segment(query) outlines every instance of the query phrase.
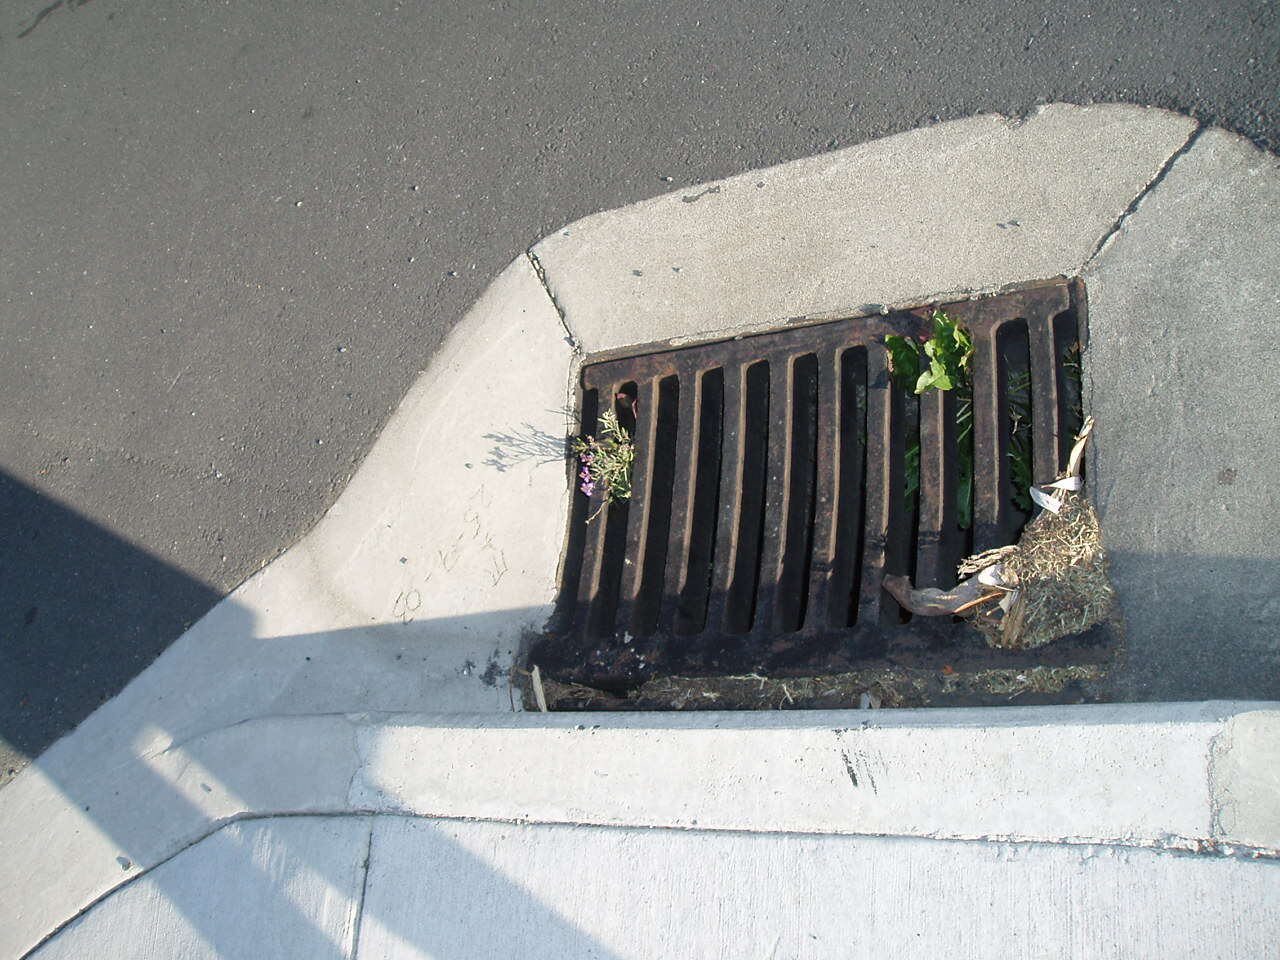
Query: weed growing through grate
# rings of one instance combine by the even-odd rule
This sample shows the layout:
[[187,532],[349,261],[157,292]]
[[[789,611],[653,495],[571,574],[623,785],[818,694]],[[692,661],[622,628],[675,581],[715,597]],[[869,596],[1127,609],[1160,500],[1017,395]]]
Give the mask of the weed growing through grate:
[[[968,333],[940,309],[932,313],[935,333],[918,347],[916,341],[902,336],[890,335],[885,338],[894,383],[899,388],[919,395],[931,389],[955,390],[957,395],[956,418],[958,459],[957,524],[963,530],[972,525],[973,457],[972,428],[972,387],[968,372],[974,346]],[[1033,511],[1029,491],[1034,481],[1032,456],[1030,374],[1011,374],[1006,385],[1010,414],[1010,440],[1009,451],[1014,506],[1026,513]],[[906,497],[908,508],[919,486],[920,470],[920,447],[917,439],[905,451]],[[1063,360],[1067,375],[1080,382],[1080,352],[1076,351]],[[929,369],[921,370],[921,348]],[[1073,408],[1072,414],[1082,420],[1082,409]]]
[[[934,323],[934,334],[920,343],[902,336],[890,335],[884,339],[890,355],[890,368],[894,383],[899,388],[920,395],[931,389],[957,392],[956,418],[958,459],[957,524],[963,530],[972,525],[973,457],[972,428],[972,387],[968,371],[974,350],[971,336],[942,310],[934,310],[931,317]],[[920,482],[920,446],[917,438],[905,452],[906,500],[909,508]],[[928,364],[928,369],[921,370],[921,349]]]
[[581,492],[589,497],[593,496],[598,485],[604,493],[599,509],[587,521],[594,519],[606,505],[630,499],[634,446],[631,437],[621,425],[615,411],[609,409],[600,416],[600,436],[589,435],[573,439],[573,449],[581,465],[579,476]]

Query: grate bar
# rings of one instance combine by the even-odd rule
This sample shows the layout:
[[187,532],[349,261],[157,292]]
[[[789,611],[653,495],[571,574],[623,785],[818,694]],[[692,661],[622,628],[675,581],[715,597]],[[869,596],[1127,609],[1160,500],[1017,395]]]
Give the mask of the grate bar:
[[1053,316],[1039,316],[1028,321],[1030,347],[1033,458],[1034,480],[1037,484],[1052,482],[1064,465],[1059,461],[1060,439],[1060,398],[1061,392],[1056,351],[1056,341]]
[[756,609],[752,623],[753,632],[774,632],[787,531],[787,519],[791,495],[791,453],[793,422],[791,406],[794,377],[794,357],[776,355],[769,358],[769,410],[767,452],[768,463],[763,516],[763,535]]
[[768,450],[770,387],[770,363],[760,360],[746,367],[741,398],[743,408],[741,485],[733,522],[738,526],[735,551],[729,560],[733,565],[724,611],[726,634],[745,634],[750,632],[759,592],[761,571],[760,552],[762,547],[766,489],[768,482]]
[[840,354],[836,347],[818,353],[817,376],[817,401],[815,443],[815,461],[816,477],[812,552],[804,628],[811,632],[827,628],[832,622],[833,609],[831,592],[839,538],[837,497],[843,483],[841,429],[843,416],[841,391]]
[[[596,486],[587,504],[588,528],[585,541],[578,596],[578,611],[580,620],[591,633],[591,625],[596,624],[602,598],[601,588],[603,576],[608,509],[605,505],[605,490],[600,486]],[[608,391],[597,390],[593,411],[584,403],[584,419],[581,427],[583,434],[593,434],[597,432],[603,397],[608,397],[610,402],[622,385],[620,381]]]
[[889,541],[896,502],[902,499],[900,438],[895,438],[895,427],[902,422],[900,398],[895,402],[895,391],[891,388],[886,349],[877,345],[867,349],[867,436],[865,490],[865,532],[857,616],[857,624],[865,626],[879,626],[886,615],[896,611],[896,604],[882,588],[882,578],[890,559]]
[[637,419],[633,440],[635,457],[632,474],[632,495],[628,515],[625,558],[622,570],[616,623],[619,630],[641,631],[636,619],[635,607],[640,594],[650,545],[648,541],[653,500],[651,485],[654,479],[654,466],[658,424],[659,379],[653,378],[637,383]]
[[863,534],[867,422],[866,395],[867,374],[866,369],[868,348],[845,349],[840,356],[839,379],[840,416],[837,426],[840,445],[838,460],[831,461],[839,476],[836,488],[837,507],[836,512],[837,536],[830,580],[830,599],[826,623],[830,628],[844,628],[854,622],[856,615]]
[[675,621],[680,596],[688,577],[690,530],[697,469],[699,411],[701,383],[695,371],[687,367],[681,369],[679,377],[680,386],[677,412],[675,468],[666,559],[666,575],[659,622],[668,626]]
[[1007,509],[1004,495],[1006,467],[1003,406],[1006,392],[997,358],[997,334],[993,330],[991,335],[975,340],[972,364],[973,408],[974,476],[985,478],[981,484],[975,483],[973,513],[974,551],[982,551],[1003,545],[1002,533]]
[[934,390],[920,396],[920,434],[919,515],[915,580],[917,586],[945,586],[954,580],[954,570],[961,547],[956,514],[958,452],[956,430],[957,397],[954,391],[941,392]]
[[735,567],[734,559],[738,552],[740,527],[737,521],[741,508],[746,424],[744,396],[746,368],[740,364],[730,364],[723,367],[723,398],[724,424],[722,434],[722,458],[718,505],[718,513],[710,596],[706,622],[708,630],[720,633],[728,632],[726,621],[726,607]]

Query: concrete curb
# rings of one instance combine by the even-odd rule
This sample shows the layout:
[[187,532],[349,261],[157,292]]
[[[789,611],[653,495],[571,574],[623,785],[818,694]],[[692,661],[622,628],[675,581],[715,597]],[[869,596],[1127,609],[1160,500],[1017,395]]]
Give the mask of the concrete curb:
[[[786,717],[499,717],[515,707],[503,680],[527,631],[539,629],[551,607],[566,516],[565,409],[582,351],[770,327],[782,321],[978,291],[1061,273],[1106,271],[1145,204],[1200,149],[1191,120],[1138,107],[1053,107],[1019,125],[988,116],[947,124],[588,218],[541,242],[497,277],[413,388],[338,503],[306,538],[228,597],[129,686],[0,792],[0,902],[19,905],[0,925],[0,956],[18,956],[114,887],[231,820],[258,814],[379,811],[438,816],[705,829],[1097,842],[1224,852],[1226,846],[1269,852],[1280,846],[1273,760],[1277,711],[1260,704],[1147,705],[869,717],[864,713]],[[1097,331],[1124,319],[1102,302],[1090,318]],[[1110,297],[1125,290],[1124,273],[1106,275]]]
[[848,712],[565,715],[263,717],[224,728],[143,756],[114,772],[119,781],[138,785],[107,830],[92,816],[6,822],[24,841],[7,855],[22,860],[22,889],[2,889],[9,902],[28,900],[33,887],[44,893],[0,930],[0,952],[18,957],[48,932],[130,881],[235,821],[278,816],[387,814],[511,823],[1119,846],[1249,857],[1280,857],[1280,786],[1259,782],[1258,758],[1280,740],[1280,711],[1253,704],[1209,703]]

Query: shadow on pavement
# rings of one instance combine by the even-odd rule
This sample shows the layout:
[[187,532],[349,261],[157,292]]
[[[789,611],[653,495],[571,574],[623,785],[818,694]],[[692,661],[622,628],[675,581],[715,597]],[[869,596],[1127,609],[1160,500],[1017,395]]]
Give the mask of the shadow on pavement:
[[[314,813],[358,821],[365,813],[347,810],[351,773],[344,759],[354,732],[337,715],[466,710],[510,711],[505,672],[492,657],[497,625],[546,615],[544,610],[504,611],[274,637],[257,635],[255,613],[234,599],[226,599],[165,654],[139,681],[92,716],[76,732],[33,761],[21,779],[0,794],[0,872],[0,886],[36,898],[68,885],[65,910],[47,920],[59,933],[29,955],[42,958],[79,957],[86,943],[115,956],[144,956],[157,942],[199,957],[247,956],[246,943],[288,941],[287,957],[349,957],[349,945],[334,935],[332,905],[343,897],[358,903],[366,851],[289,842],[289,829],[264,844],[263,835],[220,829],[249,811],[266,815]],[[611,951],[479,857],[442,836],[436,842],[448,855],[420,869],[455,871],[445,881],[515,908],[573,956],[614,957]],[[458,927],[457,916],[435,928],[393,896],[365,907],[360,924],[412,957]],[[290,727],[254,759],[246,759],[241,722],[262,717],[273,723],[306,723],[318,713],[336,731],[317,761],[315,747],[301,752]],[[299,886],[320,884],[330,905],[324,910],[299,904]],[[25,930],[23,950],[53,930]],[[34,902],[16,904],[15,917],[39,913]],[[123,549],[117,540],[102,548]]]
[[119,691],[194,621],[220,599],[216,591],[0,470],[0,587],[4,599],[0,610],[0,787],[9,781],[14,773]]

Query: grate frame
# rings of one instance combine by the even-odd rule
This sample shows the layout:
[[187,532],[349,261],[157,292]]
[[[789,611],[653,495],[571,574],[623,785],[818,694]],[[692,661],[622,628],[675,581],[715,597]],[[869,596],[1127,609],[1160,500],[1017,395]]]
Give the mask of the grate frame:
[[[1069,388],[1062,363],[1064,346],[1087,344],[1087,300],[1080,279],[1056,278],[987,297],[937,304],[973,335],[973,523],[967,532],[956,525],[957,446],[954,393],[931,391],[915,400],[892,388],[883,341],[887,334],[928,338],[934,305],[813,323],[706,343],[587,358],[581,370],[578,398],[582,433],[593,432],[603,404],[612,402],[635,441],[632,499],[606,506],[600,490],[590,499],[575,490],[556,612],[529,658],[557,680],[622,692],[661,674],[708,675],[746,669],[777,676],[832,673],[871,665],[1005,667],[1092,663],[1110,660],[1112,643],[1105,627],[1034,651],[991,651],[960,621],[907,615],[880,585],[884,572],[911,574],[918,586],[949,586],[962,556],[1012,541],[1027,518],[1012,505],[1008,379],[1020,356],[1029,378],[1034,481],[1047,483],[1061,470],[1070,447]],[[906,447],[918,430],[920,491],[912,505],[903,493]]]

